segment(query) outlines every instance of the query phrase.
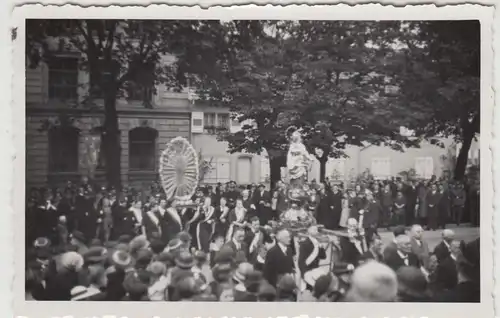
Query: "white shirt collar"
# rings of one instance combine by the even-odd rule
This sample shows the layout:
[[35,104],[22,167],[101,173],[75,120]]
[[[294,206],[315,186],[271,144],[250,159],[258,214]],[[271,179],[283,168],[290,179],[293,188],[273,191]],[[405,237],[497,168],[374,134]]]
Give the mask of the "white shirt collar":
[[455,261],[457,260],[456,256],[454,254],[450,254],[451,258]]
[[232,241],[234,245],[235,245],[238,250],[241,248],[241,244],[234,239]]
[[399,250],[397,250],[398,255],[403,259],[407,259],[408,257],[408,256],[404,254]]
[[286,255],[287,250],[287,246],[283,245],[283,244],[278,242],[278,245],[285,255]]

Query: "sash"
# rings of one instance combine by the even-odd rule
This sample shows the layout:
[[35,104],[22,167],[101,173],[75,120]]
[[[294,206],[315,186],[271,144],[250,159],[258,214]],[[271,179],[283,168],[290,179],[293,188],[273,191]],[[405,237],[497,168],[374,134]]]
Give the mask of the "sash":
[[182,227],[182,222],[180,218],[180,217],[175,209],[169,208],[166,211],[172,218],[176,222]]
[[315,238],[311,237],[309,237],[309,238],[313,244],[313,250],[310,255],[309,255],[305,261],[306,266],[308,266],[316,259],[319,254],[319,244]]
[[257,232],[256,232],[254,237],[250,245],[249,249],[249,253],[252,253],[257,247],[259,243],[260,239],[261,232],[259,231]]
[[159,221],[158,217],[153,213],[155,212],[149,211],[147,213],[148,216],[154,224],[158,227],[159,227]]

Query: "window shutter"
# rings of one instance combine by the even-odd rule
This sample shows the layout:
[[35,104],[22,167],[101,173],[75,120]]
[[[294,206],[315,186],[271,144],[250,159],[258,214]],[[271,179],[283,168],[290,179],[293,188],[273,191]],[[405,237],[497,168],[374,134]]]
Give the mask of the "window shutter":
[[419,157],[415,159],[415,169],[417,177],[426,179],[430,179],[433,174],[434,174],[433,159],[432,157]]
[[204,123],[204,113],[202,112],[192,112],[191,123],[191,129],[192,133],[203,133]]
[[433,158],[431,157],[427,157],[425,161],[426,169],[426,178],[428,178],[430,179],[434,173],[433,160]]
[[266,182],[266,180],[269,176],[270,178],[270,165],[269,160],[267,157],[263,156],[261,158],[260,181],[261,182]]
[[374,158],[372,159],[371,172],[375,179],[388,179],[391,175],[391,165],[390,158]]
[[217,161],[217,182],[222,182],[222,183],[230,181],[230,160],[227,158],[218,158]]

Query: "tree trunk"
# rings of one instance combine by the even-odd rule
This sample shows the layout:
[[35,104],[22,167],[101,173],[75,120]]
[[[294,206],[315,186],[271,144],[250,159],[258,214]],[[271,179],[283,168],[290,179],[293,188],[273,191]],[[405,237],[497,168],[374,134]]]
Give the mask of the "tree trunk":
[[322,184],[325,180],[326,174],[326,164],[328,160],[328,157],[324,156],[322,158],[318,158],[318,159],[320,166],[320,182],[322,182]]
[[474,133],[466,133],[463,139],[463,141],[456,163],[454,173],[454,179],[458,181],[462,181],[465,175],[468,159],[468,155],[472,141],[474,137]]
[[114,187],[118,190],[121,190],[121,156],[120,133],[118,125],[118,117],[116,109],[116,94],[110,93],[111,96],[105,96],[105,103],[104,138],[104,149],[106,160],[106,176],[108,185]]
[[270,169],[271,189],[273,189],[274,188],[276,183],[281,180],[281,167],[285,166],[286,162],[285,157],[278,157],[274,158],[270,158],[269,160],[270,164]]

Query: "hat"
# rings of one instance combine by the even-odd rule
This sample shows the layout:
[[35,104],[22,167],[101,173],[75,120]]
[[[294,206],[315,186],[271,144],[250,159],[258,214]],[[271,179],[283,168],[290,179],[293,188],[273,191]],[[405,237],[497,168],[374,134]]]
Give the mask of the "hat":
[[148,289],[148,282],[151,275],[144,271],[139,271],[132,274],[127,275],[123,282],[123,287],[128,294],[136,295],[140,295],[146,293]]
[[99,289],[93,287],[77,286],[76,286],[71,289],[71,300],[74,301],[82,300],[98,294],[101,292]]
[[66,268],[71,270],[78,271],[83,267],[84,261],[83,257],[79,254],[76,252],[70,251],[72,252],[67,252],[62,255],[61,258],[61,263],[62,267]]
[[159,261],[153,261],[148,268],[148,271],[152,273],[153,275],[158,276],[165,275],[167,270],[165,264]]
[[164,242],[158,239],[153,239],[150,243],[150,249],[154,252],[152,253],[158,254],[160,253],[165,249],[166,245]]
[[33,246],[36,248],[50,247],[51,243],[49,239],[45,237],[39,237],[33,242]]
[[353,270],[350,268],[349,264],[341,264],[337,263],[335,264],[334,265],[332,271],[334,275],[341,275],[345,274],[352,273]]
[[137,236],[132,239],[129,244],[129,250],[132,254],[141,249],[145,249],[149,247],[149,242],[146,237],[147,236],[141,235],[139,236]]
[[118,243],[119,242],[113,241],[108,241],[104,243],[104,247],[108,249],[112,249],[116,247]]
[[239,264],[232,278],[240,282],[244,282],[246,279],[248,274],[252,271],[253,271],[253,265],[250,265],[252,264],[245,262],[243,262]]
[[117,250],[111,254],[111,263],[115,268],[119,268],[124,269],[128,267],[132,264],[132,258],[127,252],[119,250]]
[[163,262],[161,263],[171,264],[175,262],[175,258],[173,254],[169,252],[162,252],[156,257],[156,261]]
[[176,265],[180,268],[186,269],[190,269],[191,268],[194,266],[194,259],[190,252],[184,251],[180,253],[175,260]]
[[123,243],[119,243],[114,246],[114,250],[128,252],[129,250],[129,246],[127,244]]
[[271,298],[271,299],[276,297],[276,289],[270,284],[266,282],[264,282],[264,283],[260,285],[258,292],[258,297],[267,299]]
[[101,262],[105,260],[107,256],[107,250],[103,247],[97,246],[93,246],[89,248],[87,252],[83,254],[83,257],[85,261],[85,263],[89,263],[92,264]]
[[219,263],[221,264],[217,264],[212,268],[212,272],[214,273],[215,276],[217,273],[228,273],[232,271],[232,265],[229,263]]
[[172,251],[177,249],[182,246],[182,242],[179,238],[175,238],[171,240],[170,240],[167,245],[164,251],[167,252]]
[[102,243],[100,239],[95,238],[91,240],[90,245],[91,246],[102,246]]
[[46,247],[42,247],[44,248],[38,248],[35,252],[35,254],[37,259],[46,259],[44,260],[51,258],[52,254],[50,248]]
[[207,256],[205,252],[201,251],[197,251],[194,253],[194,257],[196,261],[205,261],[207,260]]
[[392,232],[394,233],[392,234],[396,237],[400,235],[404,235],[406,232],[406,227],[402,225],[399,225],[395,227]]
[[297,287],[294,277],[290,274],[284,274],[279,280],[277,285],[277,289],[281,291],[290,292],[296,291]]
[[121,243],[127,243],[127,244],[131,242],[132,238],[130,235],[121,235],[120,237],[119,235],[118,242]]
[[232,263],[234,259],[235,254],[233,249],[227,246],[223,246],[215,255],[214,260],[215,263]]
[[187,232],[182,231],[184,232],[179,232],[176,237],[178,239],[183,243],[185,244],[191,241],[192,239],[191,235]]
[[71,238],[73,238],[81,242],[86,242],[86,239],[83,233],[79,231],[76,231],[76,230],[71,233]]
[[265,185],[262,183],[261,182],[258,186],[258,188],[265,188]]
[[246,276],[246,280],[245,280],[244,284],[248,292],[257,293],[261,283],[262,283],[263,276],[262,272],[261,272],[257,270],[253,270],[249,272],[248,272]]
[[318,278],[315,282],[313,289],[315,295],[322,295],[326,293],[328,291],[333,280],[333,276],[328,274],[318,277]]
[[136,265],[140,267],[142,266],[144,267],[148,265],[151,261],[153,257],[153,253],[150,250],[146,249],[141,249],[137,251],[136,258]]

